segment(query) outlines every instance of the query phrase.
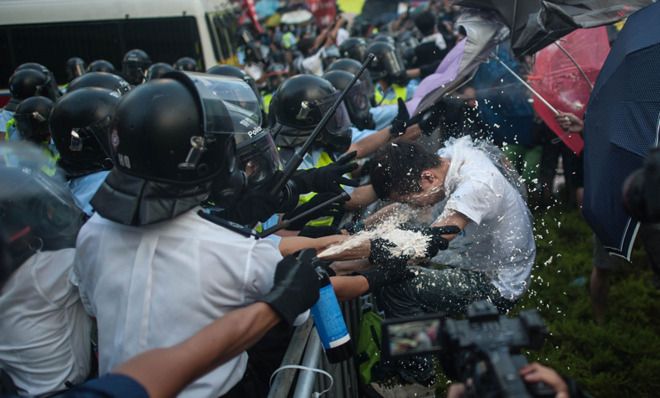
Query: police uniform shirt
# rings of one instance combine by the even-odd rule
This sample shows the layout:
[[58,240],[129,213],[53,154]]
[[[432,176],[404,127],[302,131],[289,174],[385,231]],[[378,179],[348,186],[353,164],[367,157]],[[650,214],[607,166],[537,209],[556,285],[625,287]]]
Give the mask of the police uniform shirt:
[[[275,267],[282,257],[272,241],[245,237],[201,218],[197,213],[200,208],[195,208],[171,220],[140,227],[125,226],[105,219],[97,213],[84,225],[78,236],[76,262],[72,279],[78,285],[83,302],[89,313],[97,318],[100,356],[99,370],[102,375],[133,356],[150,349],[178,344],[230,311],[255,302],[272,289]],[[188,386],[180,396],[185,397],[217,397],[226,393],[241,380],[246,368],[248,355],[244,352]]]
[[398,105],[380,105],[382,106],[373,107],[369,110],[372,115],[374,119],[375,125],[375,130],[381,130],[391,125],[398,112]]
[[69,275],[74,263],[75,249],[63,249],[56,251],[38,252],[25,261],[6,283],[0,294],[0,367],[8,373],[21,393],[38,394],[64,389],[67,381],[75,384],[83,382],[90,371],[91,351],[90,335],[92,321],[85,312],[77,290],[69,281]]

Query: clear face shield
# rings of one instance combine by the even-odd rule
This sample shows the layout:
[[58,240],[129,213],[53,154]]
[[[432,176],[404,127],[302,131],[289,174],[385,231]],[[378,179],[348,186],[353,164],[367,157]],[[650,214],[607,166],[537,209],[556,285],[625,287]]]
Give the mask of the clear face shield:
[[369,111],[371,107],[370,99],[372,92],[369,92],[368,86],[360,78],[345,97],[345,101],[351,120],[356,127],[361,130],[368,129],[372,129],[376,126],[372,115]]
[[245,173],[249,186],[254,186],[265,183],[275,177],[276,172],[282,169],[282,163],[271,134],[267,130],[263,130],[255,135],[236,135],[235,137],[239,169]]
[[75,240],[83,221],[82,212],[77,206],[62,174],[57,173],[52,176],[45,174],[44,169],[53,167],[51,162],[40,149],[24,142],[11,142],[0,146],[0,222],[8,239],[11,262],[15,269],[33,254],[39,251],[56,250],[75,247]]
[[[349,114],[343,101],[334,113],[330,118],[324,130],[321,134],[321,142],[332,151],[343,153],[350,147],[352,137],[351,126],[352,125]],[[315,101],[313,104],[318,110],[322,116],[329,112],[336,99],[341,95],[339,91],[319,101]]]

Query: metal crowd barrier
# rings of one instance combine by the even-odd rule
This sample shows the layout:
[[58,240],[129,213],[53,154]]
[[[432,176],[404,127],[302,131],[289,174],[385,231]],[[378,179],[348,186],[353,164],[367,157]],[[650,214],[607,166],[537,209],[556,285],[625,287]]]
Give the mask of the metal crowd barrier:
[[[312,320],[310,318],[306,323],[296,328],[281,365],[297,365],[324,370],[333,376],[333,387],[325,394],[323,398],[355,398],[359,397],[357,365],[354,358],[337,364],[330,364],[327,360]],[[268,398],[310,398],[314,392],[321,392],[329,387],[330,382],[327,377],[317,372],[295,369],[285,369],[278,372],[274,379],[269,392]],[[341,303],[342,311],[355,348],[356,347],[359,328],[360,315],[362,310],[361,299],[357,299]]]

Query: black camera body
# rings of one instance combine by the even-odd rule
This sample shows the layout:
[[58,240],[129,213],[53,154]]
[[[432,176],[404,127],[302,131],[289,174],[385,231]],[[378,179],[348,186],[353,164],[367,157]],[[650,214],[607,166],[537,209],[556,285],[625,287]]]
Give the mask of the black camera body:
[[[436,352],[447,376],[466,385],[468,397],[499,397],[503,398],[518,397],[554,397],[555,393],[551,388],[542,383],[526,384],[519,375],[519,370],[528,363],[521,351],[525,349],[540,350],[548,334],[546,325],[536,310],[523,311],[517,318],[508,318],[500,314],[494,305],[486,301],[478,301],[468,307],[467,319],[462,320],[435,318],[428,317],[403,321],[399,320],[386,320],[383,324],[383,350],[385,355],[392,357]],[[412,349],[408,351],[394,340],[404,341]],[[411,325],[422,325],[425,321],[426,325],[412,330]]]

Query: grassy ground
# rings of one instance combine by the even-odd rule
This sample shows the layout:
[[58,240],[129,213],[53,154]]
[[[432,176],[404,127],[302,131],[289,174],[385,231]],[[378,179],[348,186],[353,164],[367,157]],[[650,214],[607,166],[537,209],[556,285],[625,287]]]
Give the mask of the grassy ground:
[[632,264],[614,273],[610,290],[608,320],[603,326],[593,323],[588,291],[592,245],[590,230],[576,211],[553,210],[542,217],[537,216],[536,228],[538,253],[530,293],[515,310],[537,308],[548,325],[551,335],[541,352],[531,352],[528,356],[531,360],[538,360],[577,380],[595,397],[660,397],[660,291],[652,285],[652,276],[642,249],[635,250]]

